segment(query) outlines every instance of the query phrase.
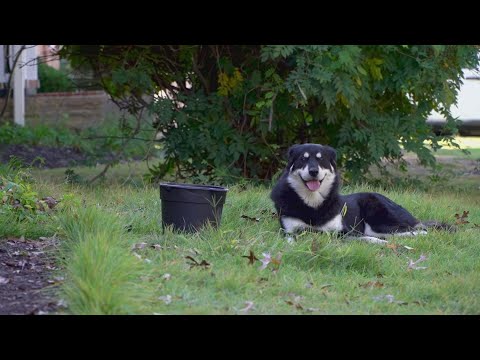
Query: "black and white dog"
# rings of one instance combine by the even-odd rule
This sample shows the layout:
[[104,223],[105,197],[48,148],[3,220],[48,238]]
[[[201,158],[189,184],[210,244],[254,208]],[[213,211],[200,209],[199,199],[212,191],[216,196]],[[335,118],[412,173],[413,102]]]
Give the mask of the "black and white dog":
[[289,243],[293,240],[292,235],[299,230],[330,231],[346,234],[371,243],[384,244],[388,241],[380,239],[394,235],[399,236],[413,236],[426,233],[426,228],[431,227],[449,229],[449,225],[433,221],[420,222],[404,208],[379,193],[358,193],[347,195],[339,195],[339,176],[336,163],[336,152],[332,147],[315,144],[293,145],[288,152],[288,163],[287,167],[272,191],[271,196],[279,215],[281,227],[288,236]]

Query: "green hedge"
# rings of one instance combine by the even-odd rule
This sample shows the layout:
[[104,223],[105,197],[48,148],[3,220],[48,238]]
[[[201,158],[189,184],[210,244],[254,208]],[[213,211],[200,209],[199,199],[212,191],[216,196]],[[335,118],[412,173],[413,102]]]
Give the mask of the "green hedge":
[[38,90],[39,93],[59,92],[74,91],[75,87],[72,81],[65,72],[56,69],[52,67],[45,64],[39,64],[38,69],[39,79],[40,83],[40,87]]

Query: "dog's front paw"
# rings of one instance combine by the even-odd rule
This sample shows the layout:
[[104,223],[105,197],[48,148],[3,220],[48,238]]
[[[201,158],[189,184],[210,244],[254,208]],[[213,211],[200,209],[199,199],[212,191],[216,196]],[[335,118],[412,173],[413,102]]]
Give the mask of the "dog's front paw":
[[292,235],[287,235],[286,239],[288,244],[293,244],[295,241],[295,237]]

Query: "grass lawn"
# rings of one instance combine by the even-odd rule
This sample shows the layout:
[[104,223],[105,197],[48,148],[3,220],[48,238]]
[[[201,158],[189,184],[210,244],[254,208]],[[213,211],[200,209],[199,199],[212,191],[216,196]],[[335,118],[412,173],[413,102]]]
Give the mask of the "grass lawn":
[[434,154],[439,155],[444,155],[457,157],[462,158],[478,160],[480,159],[480,137],[457,137],[456,142],[460,145],[462,149],[467,149],[470,153],[469,155],[465,155],[462,151],[455,148],[445,147],[439,150]]
[[[270,214],[274,207],[269,198],[269,189],[260,187],[230,187],[224,208],[221,227],[217,230],[207,229],[194,235],[183,235],[161,230],[161,205],[158,188],[141,185],[135,180],[127,186],[117,179],[94,188],[60,183],[61,170],[46,170],[36,174],[40,194],[59,198],[65,194],[74,194],[73,200],[63,206],[56,219],[15,230],[19,235],[44,236],[56,232],[63,240],[59,258],[66,273],[59,295],[67,301],[69,313],[84,314],[480,314],[480,229],[473,224],[480,224],[480,190],[466,189],[420,192],[414,189],[385,191],[364,186],[343,189],[344,193],[359,191],[379,191],[408,209],[418,218],[455,222],[454,214],[469,210],[469,224],[460,225],[458,233],[432,232],[419,238],[396,238],[390,248],[359,242],[348,242],[331,234],[302,233],[295,244],[289,245],[280,234],[278,221]],[[251,251],[261,260],[265,252],[275,256],[281,254],[281,263],[275,272],[272,264],[260,271],[261,262],[256,260],[252,266],[245,256]],[[416,261],[424,254],[427,259],[417,265],[426,269],[408,269],[409,260]],[[190,266],[188,256],[199,262],[205,260],[210,266]],[[242,215],[259,218],[258,222],[246,219]]]
[[[269,187],[233,186],[229,190],[224,208],[221,227],[217,230],[208,228],[197,234],[185,235],[168,231],[162,234],[159,189],[143,183],[142,174],[146,172],[146,164],[142,162],[122,164],[111,169],[104,180],[93,187],[65,183],[65,169],[33,170],[35,189],[42,196],[65,197],[54,216],[40,216],[35,221],[19,222],[8,216],[0,216],[0,239],[23,236],[32,240],[57,234],[62,241],[56,257],[60,266],[59,276],[64,277],[58,296],[69,304],[65,312],[75,314],[480,314],[480,176],[473,169],[480,158],[480,138],[458,138],[459,143],[470,151],[471,156],[454,149],[442,149],[437,153],[450,180],[429,187],[394,189],[390,187],[374,188],[367,185],[343,188],[343,192],[376,191],[384,194],[408,209],[419,219],[455,222],[455,214],[469,211],[468,224],[460,225],[457,233],[433,232],[421,237],[393,239],[389,247],[348,241],[331,234],[302,233],[294,245],[287,244],[280,232],[278,221],[272,214],[273,206],[269,198]],[[279,265],[270,264],[261,271],[261,261],[249,262],[250,250],[260,260],[268,253],[273,257],[281,256]],[[73,168],[81,180],[91,178],[103,168],[79,167]],[[426,178],[428,174],[410,162],[413,174]],[[427,258],[414,269],[409,269],[409,262],[418,260],[422,255]],[[191,266],[192,258],[199,264],[204,260],[209,266]]]

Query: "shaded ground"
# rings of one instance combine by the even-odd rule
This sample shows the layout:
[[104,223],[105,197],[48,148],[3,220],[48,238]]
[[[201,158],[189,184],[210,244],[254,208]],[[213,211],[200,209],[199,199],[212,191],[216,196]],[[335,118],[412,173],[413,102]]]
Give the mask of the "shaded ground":
[[[16,144],[12,144],[3,147],[0,151],[0,161],[3,163],[7,163],[12,155],[22,159],[25,164],[31,164],[35,167],[51,168],[66,167],[70,167],[85,164],[90,160],[90,157],[77,149],[65,147],[60,148],[44,146],[36,146]],[[43,162],[38,160],[39,157],[43,158]]]
[[[67,168],[86,165],[94,165],[97,163],[106,163],[114,159],[114,152],[106,152],[93,155],[85,153],[78,149],[69,147],[53,147],[40,145],[36,146],[30,145],[15,144],[0,146],[0,163],[8,163],[12,155],[21,159],[27,165],[39,168],[51,169],[56,168]],[[139,160],[143,158],[142,156],[134,156],[130,159],[120,155],[119,160]]]
[[0,315],[37,315],[55,312],[64,305],[55,296],[54,287],[64,279],[55,276],[56,267],[53,261],[53,256],[49,253],[56,247],[58,239],[52,238],[41,238],[42,241],[27,240],[22,239],[6,239],[0,240]]

